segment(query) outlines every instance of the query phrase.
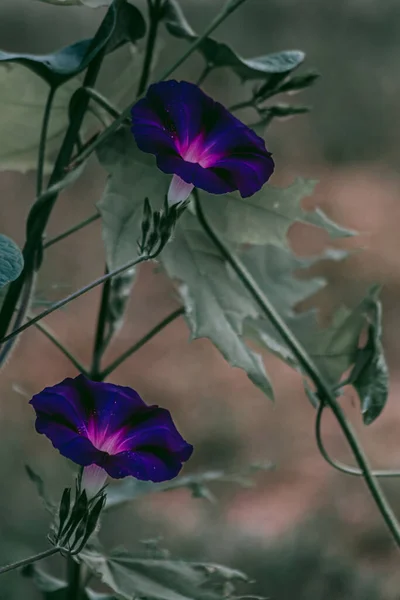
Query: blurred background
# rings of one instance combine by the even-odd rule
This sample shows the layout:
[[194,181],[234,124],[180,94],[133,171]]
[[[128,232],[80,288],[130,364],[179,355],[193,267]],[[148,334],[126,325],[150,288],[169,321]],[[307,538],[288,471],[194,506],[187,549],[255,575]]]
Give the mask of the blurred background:
[[[197,449],[184,473],[223,468],[232,471],[258,461],[273,461],[276,469],[255,475],[256,486],[246,490],[229,483],[212,487],[218,502],[191,498],[187,489],[144,497],[107,516],[102,537],[107,546],[122,545],[139,552],[141,540],[158,538],[176,556],[219,562],[243,569],[253,579],[247,593],[279,600],[399,599],[399,555],[362,481],[336,473],[319,456],[314,439],[314,411],[305,397],[299,377],[272,357],[264,357],[277,394],[275,406],[239,370],[230,368],[206,339],[189,343],[187,326],[181,318],[162,332],[112,375],[113,382],[135,387],[148,403],[158,403],[172,410],[184,435]],[[339,265],[324,265],[319,269],[331,283],[316,299],[326,314],[340,301],[354,302],[372,281],[383,283],[384,343],[391,372],[391,396],[382,416],[368,430],[361,425],[357,396],[347,392],[343,404],[376,468],[400,468],[400,393],[399,345],[400,256],[398,245],[400,216],[399,133],[398,104],[400,81],[397,65],[400,52],[400,4],[395,0],[303,0],[249,0],[214,36],[231,44],[244,58],[287,49],[301,49],[307,53],[306,68],[315,68],[323,75],[315,86],[298,97],[301,103],[314,105],[310,114],[272,123],[266,134],[267,146],[273,151],[277,167],[272,183],[285,186],[297,175],[320,180],[314,196],[305,202],[308,207],[318,205],[337,221],[362,233],[341,247],[364,249]],[[33,432],[34,415],[27,402],[35,392],[77,373],[40,332],[32,328],[21,337],[17,350],[0,376],[0,564],[42,551],[49,520],[23,467],[27,462],[42,475],[55,498],[71,480],[72,471],[47,440]],[[53,6],[30,0],[2,0],[0,8],[0,47],[5,50],[44,53],[93,34],[105,11]],[[38,296],[51,302],[102,274],[104,258],[99,222],[49,249],[39,279]],[[118,355],[177,306],[174,290],[163,274],[147,264],[140,269],[124,327],[110,348],[107,361]],[[96,290],[45,321],[82,361],[90,361],[100,294]],[[23,244],[25,218],[34,197],[34,173],[1,172],[0,177],[0,230]],[[93,213],[94,203],[100,199],[105,176],[93,160],[76,186],[61,196],[49,227],[50,236]],[[220,69],[208,78],[203,89],[229,104],[247,96],[234,74]],[[201,31],[222,4],[220,0],[181,0],[181,4],[194,28]],[[0,600],[39,599],[30,583],[14,572],[0,579]],[[297,225],[291,231],[292,247],[303,255],[320,250],[328,241],[322,233]],[[327,414],[323,432],[330,452],[348,463],[352,460],[336,424]],[[162,31],[155,74],[185,49],[185,42],[174,41]],[[400,481],[394,479],[383,483],[394,509],[400,516]],[[178,76],[195,81],[203,62],[196,56],[181,69]],[[253,116],[245,111],[239,116],[250,121]]]

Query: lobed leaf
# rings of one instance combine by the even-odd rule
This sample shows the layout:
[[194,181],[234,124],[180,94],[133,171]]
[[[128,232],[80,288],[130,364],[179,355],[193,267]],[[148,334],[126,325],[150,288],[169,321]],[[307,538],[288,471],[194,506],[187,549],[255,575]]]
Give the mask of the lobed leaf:
[[287,235],[290,228],[295,222],[299,222],[323,228],[334,239],[343,237],[354,236],[355,232],[340,226],[330,219],[318,208],[312,211],[304,211],[301,206],[302,200],[313,193],[316,183],[315,181],[298,178],[294,183],[286,188],[280,188],[267,184],[262,190],[251,197],[243,199],[238,193],[224,195],[217,198],[208,194],[202,193],[202,203],[209,219],[215,228],[228,240],[237,244],[247,243],[257,245],[271,244],[287,248]]
[[85,549],[79,557],[92,573],[96,574],[119,598],[130,600],[134,598],[146,598],[146,600],[221,600],[221,593],[218,588],[210,589],[217,581],[222,587],[225,582],[247,581],[247,577],[242,572],[215,564],[200,563],[159,559],[146,559],[133,557],[123,550],[116,550],[108,555],[95,551],[89,551]]
[[243,321],[250,317],[256,318],[258,313],[239,281],[229,273],[223,260],[193,215],[187,213],[179,220],[174,239],[165,248],[161,256],[161,261],[169,277],[180,281],[179,291],[185,305],[187,318],[193,339],[208,337],[219,350],[230,365],[244,370],[252,382],[272,399],[273,393],[261,356],[250,349],[243,339]]
[[[308,280],[296,279],[293,274],[300,269],[308,268],[312,262],[297,258],[287,249],[270,246],[260,246],[243,251],[241,257],[250,272],[283,318],[294,335],[302,345],[326,379],[333,385],[338,384],[343,374],[353,365],[357,355],[360,336],[366,324],[366,308],[368,300],[362,302],[352,310],[342,306],[334,314],[328,327],[320,327],[317,311],[313,310],[298,314],[294,311],[296,304],[312,295],[324,284],[324,280],[312,279]],[[260,317],[246,321],[246,333],[292,366],[302,371],[295,358],[285,343],[266,319]],[[344,256],[335,254],[326,256],[328,259],[339,260]]]

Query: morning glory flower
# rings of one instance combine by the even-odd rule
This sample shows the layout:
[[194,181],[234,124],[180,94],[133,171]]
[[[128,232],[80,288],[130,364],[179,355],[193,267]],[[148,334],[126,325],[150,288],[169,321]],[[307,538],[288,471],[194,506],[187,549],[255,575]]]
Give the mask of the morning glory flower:
[[75,378],[66,378],[61,382],[34,395],[30,402],[36,412],[36,432],[46,435],[63,456],[84,467],[83,484],[95,491],[101,488],[108,475],[116,479],[130,476],[142,480],[160,482],[174,478],[193,452],[193,447],[184,440],[177,430],[169,411],[155,405],[151,406],[146,405],[137,392],[130,388],[108,383],[101,383],[92,381],[82,375]]
[[173,176],[168,195],[168,201],[172,204],[186,200],[195,186],[212,194],[223,194],[239,190],[242,197],[248,197],[260,190],[273,173],[274,163],[263,140],[219,103],[215,101],[194,84],[182,81],[171,80],[151,85],[145,97],[138,101],[132,108],[132,132],[140,150],[155,155],[158,168],[162,171]]

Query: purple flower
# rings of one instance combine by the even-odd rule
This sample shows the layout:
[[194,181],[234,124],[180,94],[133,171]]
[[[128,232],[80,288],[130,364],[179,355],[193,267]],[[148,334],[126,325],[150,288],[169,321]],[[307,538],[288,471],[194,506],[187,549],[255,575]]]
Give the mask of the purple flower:
[[36,429],[38,433],[45,434],[62,455],[85,467],[93,465],[89,470],[101,485],[109,474],[113,478],[121,478],[131,475],[138,479],[159,482],[174,478],[191,455],[194,448],[184,440],[175,427],[169,411],[155,405],[147,406],[134,389],[108,383],[97,383],[80,374],[76,379],[67,378],[58,384],[47,388],[32,397],[30,403],[36,411]]
[[248,197],[260,190],[273,173],[274,163],[264,141],[220,104],[208,96],[197,86],[191,83],[172,80],[151,85],[146,96],[135,104],[132,109],[132,132],[140,150],[155,155],[159,169],[166,173],[174,175],[168,195],[169,201],[173,203],[185,200],[195,186],[213,194],[222,194],[238,190],[242,197]]

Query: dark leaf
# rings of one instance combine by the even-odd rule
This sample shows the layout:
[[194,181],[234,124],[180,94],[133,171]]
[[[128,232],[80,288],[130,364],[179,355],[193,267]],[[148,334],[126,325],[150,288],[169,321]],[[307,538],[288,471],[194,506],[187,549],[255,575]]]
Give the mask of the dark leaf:
[[286,92],[292,92],[301,90],[311,86],[315,83],[321,74],[315,71],[310,71],[299,75],[291,77],[284,82],[279,88],[279,93]]
[[44,79],[50,86],[58,86],[82,72],[105,47],[107,52],[111,52],[128,40],[134,42],[145,35],[145,23],[142,15],[138,9],[127,3],[123,2],[118,5],[114,2],[110,7],[99,29],[94,38],[80,41],[51,54],[41,55],[18,53],[12,53],[0,51],[0,62],[16,62],[22,64]]
[[[288,73],[300,65],[306,56],[303,52],[296,50],[284,51],[250,59],[244,59],[234,52],[227,44],[219,42],[211,38],[207,38],[200,44],[199,49],[207,64],[214,67],[229,67],[243,80],[262,79],[276,73]],[[163,19],[166,27],[170,34],[178,38],[193,42],[197,39],[197,35],[188,22],[181,8],[176,0],[165,0],[163,10]]]
[[[44,571],[36,564],[32,564],[22,569],[22,575],[32,579],[36,587],[43,595],[44,600],[67,600],[67,596],[66,594],[68,587],[67,582],[54,577]],[[82,595],[81,600],[117,600],[116,597],[108,594],[102,594],[86,588]]]
[[382,317],[382,312],[381,305],[374,289],[370,302],[370,306],[367,306],[367,314],[369,318],[368,331],[368,338],[364,347],[358,350],[353,370],[349,378],[349,383],[353,385],[359,395],[363,420],[366,425],[371,424],[381,413],[387,401],[389,389],[389,373],[382,346],[382,327],[381,323]]

